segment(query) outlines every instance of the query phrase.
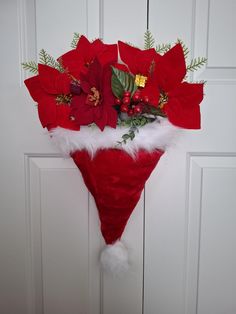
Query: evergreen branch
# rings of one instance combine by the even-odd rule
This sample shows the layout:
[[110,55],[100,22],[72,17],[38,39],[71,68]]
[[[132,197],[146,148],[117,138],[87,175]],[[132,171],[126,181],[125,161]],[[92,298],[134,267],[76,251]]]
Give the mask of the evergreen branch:
[[203,57],[200,57],[192,59],[190,63],[187,67],[187,71],[192,71],[192,72],[199,69],[200,68],[205,64],[206,64],[207,60],[207,58]]
[[66,70],[63,65],[63,62],[61,57],[60,56],[57,60],[58,65],[57,66],[58,71],[63,72],[61,73],[66,72]]
[[147,30],[144,35],[144,49],[148,49],[153,48],[155,44],[155,40],[153,36],[149,30]]
[[135,138],[135,133],[139,132],[138,127],[136,126],[131,126],[128,132],[129,133],[127,133],[123,135],[122,136],[122,140],[117,142],[118,145],[126,144],[128,140],[132,140],[131,141]]
[[152,106],[149,106],[149,108],[147,108],[147,113],[150,114],[151,114],[157,117],[157,116],[166,117],[166,114],[158,107],[156,108]]
[[39,53],[39,63],[46,65],[48,65],[49,62],[48,55],[44,49],[41,49]]
[[63,73],[65,71],[62,65],[62,62],[60,62],[54,59],[51,55],[47,54],[48,58],[48,65],[58,70],[58,71]]
[[24,70],[30,71],[30,72],[34,74],[38,74],[38,66],[36,62],[34,61],[28,61],[30,62],[25,62],[21,63],[22,66]]
[[79,40],[81,36],[79,33],[75,32],[74,33],[73,38],[71,44],[71,48],[75,49],[77,46]]
[[137,48],[139,48],[133,44],[134,43],[128,42],[124,42],[128,45],[132,47]]
[[183,51],[185,59],[186,59],[189,53],[189,49],[188,48],[181,39],[178,38],[177,40],[177,44],[181,44]]
[[39,51],[39,61],[40,63],[51,67],[56,69],[60,72],[65,72],[65,71],[62,65],[62,62],[56,60],[43,49]]
[[140,116],[135,117],[125,120],[117,120],[119,121],[118,124],[122,126],[127,126],[129,127],[129,131],[123,135],[122,136],[122,140],[117,142],[118,145],[126,144],[128,140],[132,140],[131,141],[135,138],[135,133],[137,133],[139,132],[139,128],[145,125],[154,121],[155,121],[155,119],[140,115]]
[[156,49],[156,52],[160,54],[165,53],[169,50],[171,49],[171,44],[169,43],[167,44],[158,44],[155,49]]

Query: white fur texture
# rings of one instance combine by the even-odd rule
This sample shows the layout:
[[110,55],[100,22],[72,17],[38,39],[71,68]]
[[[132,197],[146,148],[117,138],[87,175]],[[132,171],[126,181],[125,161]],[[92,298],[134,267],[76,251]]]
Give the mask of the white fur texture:
[[117,276],[121,275],[126,272],[129,268],[128,253],[127,249],[121,241],[116,241],[115,243],[111,245],[107,245],[102,251],[100,259],[103,270],[115,276]]
[[118,127],[115,129],[106,126],[103,132],[96,126],[82,126],[79,132],[58,127],[50,131],[50,133],[52,140],[64,155],[68,155],[78,150],[87,150],[91,156],[94,156],[97,150],[101,149],[116,148],[125,150],[129,154],[134,157],[139,149],[143,149],[150,152],[156,149],[165,150],[171,142],[173,137],[179,128],[174,126],[166,119],[160,119],[152,123],[147,124],[139,129],[139,132],[135,132],[135,137],[132,141],[128,139],[126,144],[119,145],[118,142],[122,140],[122,135],[128,133],[129,127]]

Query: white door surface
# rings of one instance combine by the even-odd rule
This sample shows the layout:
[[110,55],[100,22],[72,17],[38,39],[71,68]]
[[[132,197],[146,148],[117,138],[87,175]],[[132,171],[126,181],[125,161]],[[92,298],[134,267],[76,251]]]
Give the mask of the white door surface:
[[[118,0],[0,0],[0,62],[1,66],[0,87],[0,140],[1,144],[0,167],[0,314],[236,314],[236,140],[236,87],[236,42],[235,38],[236,20],[236,0]],[[158,43],[175,42],[176,38],[181,38],[191,50],[191,57],[204,56],[208,58],[207,65],[191,78],[196,81],[206,80],[205,99],[201,106],[202,116],[202,129],[198,131],[183,131],[180,137],[162,158],[146,185],[145,190],[124,232],[123,239],[130,252],[132,267],[125,277],[115,278],[102,274],[99,267],[98,254],[104,243],[99,230],[99,223],[94,201],[85,188],[81,175],[71,160],[63,158],[51,144],[50,140],[38,121],[37,110],[23,83],[27,75],[21,68],[20,63],[27,60],[36,60],[38,51],[43,47],[55,57],[70,49],[70,42],[74,32],[85,34],[91,39],[102,37],[107,44],[121,39],[139,46],[143,45],[143,35],[148,26]]]

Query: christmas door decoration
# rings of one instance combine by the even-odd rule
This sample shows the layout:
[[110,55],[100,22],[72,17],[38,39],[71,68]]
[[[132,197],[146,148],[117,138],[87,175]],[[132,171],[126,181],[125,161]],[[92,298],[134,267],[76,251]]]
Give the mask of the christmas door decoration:
[[143,50],[121,41],[114,44],[105,44],[100,38],[90,42],[85,36],[75,33],[72,43],[72,49],[55,60],[43,48],[39,54],[39,63],[32,61],[23,63],[24,68],[36,75],[24,81],[30,94],[37,104],[39,118],[43,127],[48,130],[52,140],[63,153],[71,157],[81,172],[85,183],[95,200],[101,224],[101,232],[106,244],[101,254],[101,261],[104,268],[116,272],[128,269],[128,255],[124,245],[121,241],[122,234],[130,216],[140,198],[144,185],[178,129],[200,129],[200,104],[203,99],[203,83],[188,82],[188,72],[196,70],[206,62],[206,58],[195,58],[186,66],[188,50],[182,41],[178,39],[175,44],[164,44],[155,46],[155,42],[150,32],[146,31],[144,39],[145,43]]

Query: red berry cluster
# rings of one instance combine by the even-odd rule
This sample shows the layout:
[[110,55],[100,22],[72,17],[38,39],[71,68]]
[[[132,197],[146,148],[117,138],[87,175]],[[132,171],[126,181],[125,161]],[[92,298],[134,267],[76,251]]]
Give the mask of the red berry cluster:
[[145,105],[149,103],[149,99],[148,96],[141,97],[141,93],[140,90],[137,90],[133,95],[131,98],[131,94],[129,91],[125,91],[123,94],[123,98],[122,99],[116,98],[115,101],[116,105],[119,105],[120,107],[120,111],[124,113],[126,113],[130,116],[137,115],[141,114]]

